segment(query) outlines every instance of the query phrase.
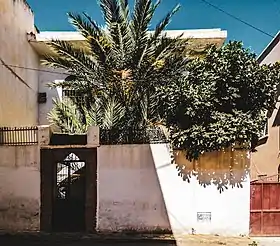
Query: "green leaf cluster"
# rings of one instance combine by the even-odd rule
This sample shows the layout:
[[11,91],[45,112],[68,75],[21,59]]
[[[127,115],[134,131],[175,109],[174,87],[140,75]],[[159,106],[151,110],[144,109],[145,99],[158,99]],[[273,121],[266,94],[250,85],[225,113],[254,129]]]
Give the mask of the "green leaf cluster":
[[241,42],[230,42],[219,49],[212,47],[203,59],[195,59],[188,63],[184,76],[181,77],[179,81],[174,81],[157,89],[160,100],[160,105],[159,109],[161,117],[165,120],[166,125],[170,131],[170,139],[174,148],[185,150],[189,160],[197,159],[202,153],[218,150],[230,146],[235,143],[242,144],[243,148],[254,149],[259,138],[262,134],[267,120],[267,113],[274,109],[277,99],[277,87],[279,83],[279,64],[269,65],[260,65],[256,59],[255,55],[251,53],[248,49],[244,49]]
[[50,86],[73,90],[76,96],[67,100],[55,102],[55,106],[49,116],[52,123],[58,126],[64,132],[85,132],[90,125],[99,125],[101,129],[113,132],[112,142],[122,139],[131,139],[135,129],[150,129],[159,125],[166,128],[173,148],[185,150],[189,160],[197,159],[201,154],[230,146],[235,143],[242,144],[243,148],[253,149],[262,133],[266,122],[267,113],[274,109],[277,98],[277,88],[279,81],[279,64],[269,65],[259,65],[255,55],[243,47],[241,42],[230,42],[221,48],[212,47],[199,58],[191,60],[187,58],[187,41],[180,36],[171,38],[167,36],[165,30],[174,14],[180,9],[176,5],[156,26],[153,32],[149,32],[151,20],[161,1],[143,0],[136,0],[132,12],[127,0],[100,0],[99,4],[104,20],[103,26],[97,23],[86,13],[81,14],[69,13],[69,20],[85,39],[82,46],[74,43],[53,39],[49,44],[54,53],[45,57],[45,63],[49,66],[65,70],[70,75],[63,83],[52,83]]

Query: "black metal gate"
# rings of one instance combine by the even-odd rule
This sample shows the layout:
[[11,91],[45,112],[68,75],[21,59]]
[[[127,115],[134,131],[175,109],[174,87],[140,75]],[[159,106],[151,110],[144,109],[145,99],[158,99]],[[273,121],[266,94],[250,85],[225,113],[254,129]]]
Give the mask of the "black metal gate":
[[56,185],[55,190],[55,198],[53,204],[53,212],[52,216],[53,230],[56,231],[65,231],[70,232],[85,231],[85,204],[86,192],[85,194],[86,186],[86,176],[85,178],[86,163],[78,158],[74,153],[71,153],[62,161],[55,164],[56,177],[55,182]]
[[97,190],[97,147],[91,148],[85,147],[81,148],[77,147],[68,148],[56,146],[57,147],[48,146],[40,149],[41,175],[41,202],[40,225],[41,231],[52,232],[88,232],[93,233],[96,229],[96,212]]

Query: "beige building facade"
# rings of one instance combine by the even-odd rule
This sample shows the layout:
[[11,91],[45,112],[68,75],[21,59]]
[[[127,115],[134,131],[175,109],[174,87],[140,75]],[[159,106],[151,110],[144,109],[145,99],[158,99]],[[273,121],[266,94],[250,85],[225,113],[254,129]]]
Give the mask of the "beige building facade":
[[[280,103],[278,102],[274,111],[269,116],[267,126],[267,130],[264,135],[260,140],[260,144],[257,148],[257,152],[253,153],[252,152],[251,172],[251,179],[253,180],[264,177],[268,177],[270,180],[277,181],[278,179],[278,175],[280,171],[279,167],[280,161],[279,155],[280,145],[279,131],[280,119],[280,110],[279,112]],[[272,64],[280,61],[280,32],[275,37],[258,57],[258,61],[262,64]]]
[[[36,34],[36,29],[34,23],[34,15],[27,3],[23,0],[0,0],[0,126],[23,126],[38,125],[38,106],[37,102],[38,82],[38,71],[34,71],[39,68],[39,57],[37,53],[32,47],[28,41],[28,33]],[[33,70],[22,69],[21,67],[35,69]]]

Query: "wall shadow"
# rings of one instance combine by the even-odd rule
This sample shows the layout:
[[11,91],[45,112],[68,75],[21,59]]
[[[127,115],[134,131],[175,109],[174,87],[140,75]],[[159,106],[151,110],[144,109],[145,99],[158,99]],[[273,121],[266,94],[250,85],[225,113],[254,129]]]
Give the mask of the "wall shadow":
[[[178,192],[176,185],[172,181],[172,173],[166,172],[171,165],[171,160],[169,157],[169,151],[163,151],[161,152],[153,148],[156,146],[168,146],[165,144],[149,144],[149,154],[151,157],[151,163],[149,163],[153,169],[152,168],[153,175],[156,181],[156,185],[158,188],[158,192],[160,195],[160,199],[157,201],[162,204],[163,210],[163,216],[166,221],[168,221],[168,226],[158,231],[161,232],[168,233],[174,237],[174,244],[178,245],[180,238],[183,234],[189,235],[195,233],[194,228],[189,228],[184,225],[184,221],[176,214],[179,211],[173,210],[172,205],[170,207],[170,198],[166,191],[166,185],[170,187],[175,193]],[[163,172],[167,174],[167,176],[163,177],[160,172]],[[180,200],[174,201],[171,202],[180,203]]]
[[127,144],[123,145],[102,145],[98,150],[98,231],[121,232],[127,234],[139,234],[143,233],[163,235],[164,234],[172,234],[171,227],[160,184],[157,175],[152,153],[149,144]]
[[189,230],[188,229],[184,227],[183,223],[181,223],[179,218],[177,218],[175,214],[168,210],[162,188],[162,185],[159,178],[158,171],[158,170],[163,169],[171,165],[169,164],[171,163],[166,163],[162,165],[159,166],[152,150],[151,145],[150,143],[148,146],[148,150],[147,154],[151,157],[149,158],[151,162],[149,165],[152,169],[151,170],[153,178],[154,176],[155,181],[154,185],[158,191],[158,201],[161,205],[160,206],[162,210],[162,216],[164,221],[166,221],[166,225],[164,227],[160,227],[157,225],[155,225],[155,230],[152,231],[152,233],[167,234],[171,235],[175,240],[173,244],[178,245],[177,242],[176,234],[175,233],[172,225],[170,219],[177,222],[183,230],[189,234]]

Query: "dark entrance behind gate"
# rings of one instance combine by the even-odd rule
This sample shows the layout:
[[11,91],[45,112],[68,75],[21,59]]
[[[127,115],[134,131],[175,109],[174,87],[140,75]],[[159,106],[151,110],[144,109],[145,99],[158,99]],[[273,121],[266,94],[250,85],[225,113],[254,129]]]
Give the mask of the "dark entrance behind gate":
[[73,232],[80,232],[84,231],[91,232],[95,230],[96,222],[96,183],[97,177],[96,172],[97,152],[97,148],[63,148],[63,146],[54,148],[50,147],[41,149],[41,231]]
[[62,161],[56,164],[56,179],[55,198],[53,204],[52,226],[54,231],[85,231],[85,195],[86,197],[85,190],[86,188],[85,183],[85,179],[86,163],[78,158],[74,153],[71,153]]

